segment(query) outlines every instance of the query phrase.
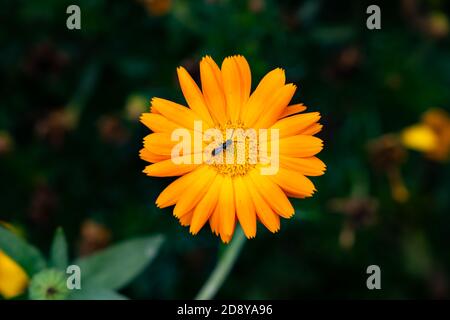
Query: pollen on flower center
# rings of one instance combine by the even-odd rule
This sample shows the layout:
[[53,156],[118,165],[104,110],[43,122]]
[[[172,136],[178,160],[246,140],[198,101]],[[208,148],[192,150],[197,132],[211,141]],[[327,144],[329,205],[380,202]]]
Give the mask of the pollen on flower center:
[[237,176],[243,176],[256,166],[256,159],[251,157],[256,154],[258,145],[255,139],[252,144],[250,136],[237,137],[237,130],[244,131],[248,129],[241,122],[234,123],[228,122],[224,125],[217,128],[222,131],[223,140],[223,144],[217,144],[212,151],[211,158],[209,162],[210,166],[217,170],[218,173],[232,177]]

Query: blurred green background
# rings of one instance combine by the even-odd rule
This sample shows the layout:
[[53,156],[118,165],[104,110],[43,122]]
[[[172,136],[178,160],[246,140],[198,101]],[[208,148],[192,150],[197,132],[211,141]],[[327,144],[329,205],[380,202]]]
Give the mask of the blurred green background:
[[[296,215],[290,220],[283,220],[280,233],[273,235],[260,226],[256,238],[246,243],[232,272],[217,296],[221,298],[295,299],[300,298],[449,298],[450,243],[450,171],[445,156],[435,161],[424,153],[407,150],[398,137],[404,128],[421,121],[422,114],[431,108],[450,109],[450,51],[448,17],[449,3],[444,1],[376,1],[381,8],[382,30],[368,30],[366,8],[373,2],[353,1],[188,0],[92,0],[88,1],[44,0],[12,1],[1,1],[0,14],[0,220],[13,224],[27,240],[47,252],[57,226],[62,226],[67,234],[71,258],[86,255],[122,240],[160,233],[167,238],[155,261],[121,292],[132,298],[193,298],[211,272],[223,247],[207,227],[195,238],[171,216],[171,210],[159,210],[154,204],[156,197],[171,180],[146,177],[142,172],[145,164],[138,156],[143,137],[149,132],[139,121],[139,114],[148,110],[150,97],[156,96],[184,103],[176,78],[176,67],[183,64],[198,81],[198,64],[202,56],[209,54],[219,63],[226,55],[243,54],[251,64],[254,87],[264,74],[276,67],[285,68],[288,81],[300,86],[293,102],[304,102],[311,111],[321,111],[324,128],[319,135],[326,143],[319,157],[329,166],[324,176],[312,179],[319,192],[311,199],[295,201]],[[380,265],[382,290],[368,290],[366,268],[372,264]],[[81,30],[68,30],[66,9],[72,3],[81,7]]]

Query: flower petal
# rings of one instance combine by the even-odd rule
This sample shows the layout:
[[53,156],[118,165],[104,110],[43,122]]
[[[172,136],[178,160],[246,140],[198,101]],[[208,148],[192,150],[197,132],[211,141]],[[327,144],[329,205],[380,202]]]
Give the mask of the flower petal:
[[[179,141],[175,140],[172,140],[172,133],[164,132],[159,133],[152,133],[148,135],[144,138],[144,147],[154,154],[159,155],[170,157],[175,146],[179,145],[183,147],[183,141],[181,136]],[[186,137],[186,139],[190,139],[190,149],[186,150],[180,147],[180,153],[185,154],[198,153],[202,152],[202,148],[206,146],[206,142],[202,141],[202,145],[196,151],[195,138],[194,131],[190,131],[189,137]]]
[[305,111],[308,108],[301,103],[298,104],[296,104],[289,106],[287,106],[280,116],[279,119],[287,117],[291,115]]
[[237,62],[234,57],[228,57],[224,59],[221,67],[223,82],[224,91],[227,104],[227,118],[233,122],[235,122],[239,119],[240,110],[242,107],[242,98],[243,94],[242,91],[242,81],[240,75],[239,67]]
[[268,230],[274,233],[280,230],[280,221],[279,217],[271,208],[257,190],[256,187],[252,181],[248,176],[245,176],[244,181],[250,194],[255,207],[256,213],[259,219]]
[[220,124],[224,124],[227,118],[226,113],[226,101],[225,96],[223,91],[222,80],[222,75],[219,68],[210,56],[205,56],[200,63],[200,71],[202,90],[208,108],[216,123]]
[[248,190],[241,176],[237,176],[233,178],[235,205],[237,217],[247,238],[254,238],[256,235],[256,216],[255,209]]
[[280,130],[279,134],[279,138],[296,135],[303,131],[310,126],[315,123],[320,119],[320,112],[312,112],[308,113],[300,114],[285,118],[277,121],[271,128]]
[[194,181],[201,179],[210,168],[206,165],[202,165],[191,172],[177,179],[170,184],[161,192],[156,201],[157,207],[162,208],[174,205],[180,198],[184,191],[189,188]]
[[173,148],[177,143],[176,141],[171,141],[171,133],[153,133],[148,135],[144,139],[144,147],[152,153],[159,155],[170,156]]
[[250,67],[245,57],[244,57],[240,55],[234,57],[238,67],[241,81],[241,103],[240,114],[242,114],[243,110],[244,106],[245,107],[250,95],[251,89],[251,72]]
[[296,90],[296,86],[292,84],[287,84],[275,92],[273,98],[266,102],[266,108],[262,110],[261,115],[255,123],[249,125],[257,128],[266,128],[275,123],[279,117],[291,100]]
[[323,125],[319,123],[315,123],[299,132],[299,134],[306,135],[314,135],[321,131],[323,127]]
[[185,155],[178,158],[181,162],[185,161],[188,164],[182,163],[178,164],[172,159],[161,161],[148,166],[142,171],[149,176],[162,177],[174,176],[178,176],[183,175],[193,170],[201,164],[195,164],[193,160],[193,155]]
[[234,194],[232,180],[230,176],[224,176],[221,189],[218,203],[220,215],[220,234],[226,238],[233,235],[235,224],[235,215]]
[[193,181],[183,192],[183,196],[179,198],[174,208],[173,215],[179,218],[194,208],[197,204],[205,195],[209,187],[214,180],[215,176],[217,175],[217,171],[207,166],[207,170],[206,170],[199,176],[197,180]]
[[206,222],[210,217],[216,207],[223,180],[223,175],[217,174],[214,179],[209,188],[206,194],[200,201],[197,205],[194,210],[194,215],[191,223],[190,230],[191,234],[197,234]]
[[220,235],[222,242],[226,244],[230,242],[232,238],[234,231],[235,225],[234,223],[232,231],[230,235],[229,235],[222,233],[224,232],[220,233]]
[[220,207],[217,202],[217,204],[210,217],[209,221],[211,229],[211,230],[215,235],[219,235],[220,231]]
[[149,151],[148,149],[142,148],[139,153],[141,159],[146,161],[148,162],[155,163],[160,161],[169,159],[170,156],[166,155],[161,155],[155,154]]
[[280,166],[290,170],[298,172],[306,176],[318,176],[323,175],[326,169],[326,165],[322,161],[316,157],[302,158],[297,158],[289,157],[281,155],[280,158]]
[[213,127],[213,122],[205,102],[202,94],[200,90],[195,82],[186,70],[186,69],[182,67],[178,67],[177,72],[180,85],[184,96],[189,106],[195,113],[199,115],[206,124]]
[[191,223],[193,215],[193,210],[179,218],[179,221],[182,226],[189,226]]
[[159,114],[149,113],[143,113],[140,118],[141,123],[145,125],[154,132],[171,132],[176,129],[180,128],[180,126],[173,122],[169,120],[165,117]]
[[283,69],[277,68],[266,74],[260,82],[255,90],[251,95],[244,108],[241,118],[247,127],[251,127],[252,124],[256,122],[257,119],[264,110],[264,106],[276,90],[284,86],[285,82],[285,73]]
[[271,180],[266,176],[260,175],[258,170],[252,170],[249,174],[250,178],[258,190],[258,191],[266,201],[276,213],[284,218],[289,218],[293,216],[295,212],[294,208],[285,194],[278,185]]
[[201,120],[203,119],[192,110],[184,106],[168,100],[160,98],[153,98],[151,101],[151,109],[152,113],[160,114],[164,116],[169,120],[177,124],[181,127],[189,129],[194,131],[194,125],[195,121],[202,121],[203,129],[210,128]]
[[310,197],[316,190],[313,184],[310,180],[300,173],[280,167],[276,175],[268,176],[271,179],[277,184],[286,192],[291,195],[298,197]]
[[321,151],[323,147],[323,143],[322,140],[316,137],[308,135],[297,135],[283,138],[279,140],[279,149],[280,155],[288,156],[293,157],[310,157],[315,155]]

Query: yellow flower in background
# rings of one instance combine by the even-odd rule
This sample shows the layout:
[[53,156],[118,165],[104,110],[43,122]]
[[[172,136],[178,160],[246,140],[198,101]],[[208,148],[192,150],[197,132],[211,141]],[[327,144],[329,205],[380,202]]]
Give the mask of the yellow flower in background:
[[[27,286],[29,281],[28,277],[22,268],[13,260],[8,256],[0,249],[0,295],[7,299],[9,299],[19,295],[24,292]],[[17,234],[21,234],[21,230],[17,228],[13,225],[4,221],[0,221],[0,225],[4,227]]]
[[411,149],[416,150],[422,152],[429,152],[435,149],[438,144],[438,140],[436,135],[431,128],[425,125],[421,124],[417,124],[409,127],[403,130],[402,135],[402,141],[404,145]]
[[433,36],[434,38],[438,38],[438,39],[447,37],[449,32],[449,22],[447,16],[442,12],[436,12],[429,15],[425,22],[425,29],[429,35]]
[[447,161],[450,155],[450,117],[448,113],[441,109],[430,109],[423,115],[421,123],[405,128],[401,134],[401,138],[403,145],[410,149],[425,153],[428,158],[435,161]]
[[133,120],[139,119],[140,115],[147,109],[148,99],[144,97],[146,96],[136,94],[128,97],[125,108],[127,118],[130,120],[135,121]]
[[21,267],[13,260],[2,251],[0,249],[0,293],[4,298],[9,299],[19,295],[24,292],[28,284],[29,279],[27,275]]
[[[285,83],[285,71],[279,68],[272,70],[260,82],[251,94],[251,70],[244,56],[234,56],[225,58],[220,69],[211,57],[205,56],[200,63],[201,90],[183,66],[177,69],[180,85],[189,108],[161,98],[152,98],[151,113],[142,114],[141,121],[154,132],[144,139],[144,147],[140,152],[140,158],[154,164],[147,166],[144,171],[147,175],[156,177],[181,176],[167,187],[157,198],[156,203],[159,209],[175,205],[173,212],[183,226],[190,226],[191,234],[197,234],[208,221],[211,229],[225,244],[231,240],[237,221],[248,238],[255,238],[258,219],[271,233],[280,230],[280,218],[291,218],[295,211],[287,197],[303,198],[312,196],[316,190],[313,184],[306,176],[321,176],[325,170],[325,164],[315,156],[323,147],[322,140],[313,136],[323,128],[318,122],[321,115],[317,112],[298,114],[306,109],[302,104],[289,105],[296,90],[296,85]],[[173,150],[177,143],[173,138],[173,133],[181,127],[194,136],[203,134],[211,129],[217,130],[226,142],[207,152],[204,146],[192,152],[184,149],[180,158],[190,160],[204,153],[214,159],[219,155],[230,155],[232,161],[224,163],[203,161],[199,163],[190,161],[179,164],[173,156]],[[242,157],[229,146],[236,144],[238,150],[240,141],[233,140],[235,131],[251,129],[278,133],[278,139],[266,137],[249,147],[244,139],[245,151]],[[262,157],[254,163],[249,155],[257,148],[261,153],[269,144],[270,158],[275,154],[273,146],[278,145],[279,168],[272,174],[261,174],[267,165]],[[196,127],[195,122],[202,122],[201,130]]]

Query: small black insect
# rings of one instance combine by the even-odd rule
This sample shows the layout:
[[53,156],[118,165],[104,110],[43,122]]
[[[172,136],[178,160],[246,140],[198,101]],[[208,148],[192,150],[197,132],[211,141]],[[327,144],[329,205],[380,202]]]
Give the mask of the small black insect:
[[228,139],[220,146],[212,150],[212,156],[215,156],[221,152],[226,150],[232,143],[233,142],[232,138],[233,138],[234,131],[233,129],[230,139]]
[[232,139],[228,139],[220,146],[212,150],[212,156],[214,156],[227,149],[230,145],[232,143]]

